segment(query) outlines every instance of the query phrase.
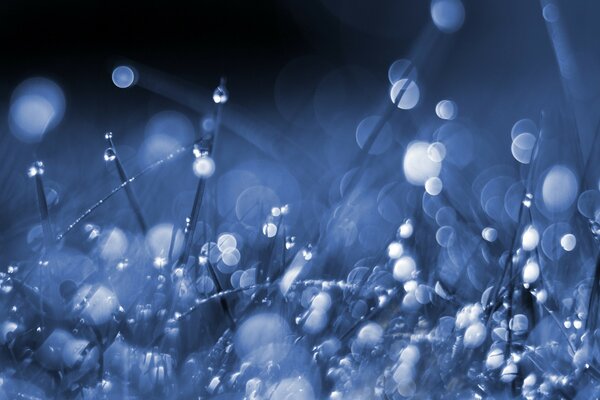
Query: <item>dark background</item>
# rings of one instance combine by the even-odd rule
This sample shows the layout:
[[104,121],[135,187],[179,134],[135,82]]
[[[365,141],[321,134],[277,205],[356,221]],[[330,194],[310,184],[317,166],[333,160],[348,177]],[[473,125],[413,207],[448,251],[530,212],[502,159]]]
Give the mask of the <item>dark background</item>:
[[[274,86],[281,71],[289,62],[303,56],[314,56],[332,69],[353,65],[367,72],[381,87],[381,101],[387,99],[387,69],[394,60],[409,56],[419,45],[419,37],[431,24],[428,1],[402,0],[364,1],[327,0],[195,1],[43,1],[10,0],[0,3],[1,76],[0,85],[1,185],[0,218],[3,228],[2,239],[13,240],[36,220],[34,197],[23,171],[36,156],[50,162],[48,178],[59,182],[66,196],[63,224],[106,192],[116,183],[99,172],[105,167],[100,155],[105,145],[102,138],[104,130],[120,131],[120,140],[135,148],[145,120],[162,108],[190,112],[169,100],[135,87],[124,91],[113,86],[110,77],[112,69],[124,61],[147,66],[211,92],[223,74],[227,77],[233,105],[242,105],[248,114],[278,128],[281,135],[288,134],[274,101]],[[467,17],[461,30],[452,35],[440,34],[434,53],[424,55],[431,72],[423,82],[422,108],[431,111],[441,98],[452,97],[460,106],[460,113],[480,128],[479,137],[493,148],[501,148],[510,159],[510,127],[522,117],[539,118],[540,109],[559,106],[564,100],[562,83],[538,1],[509,1],[464,1]],[[24,79],[39,75],[55,80],[64,89],[68,108],[63,121],[39,146],[20,144],[8,131],[7,112],[12,90]],[[584,69],[584,102],[597,105],[599,75],[594,73],[600,51],[589,39],[599,37],[600,4],[584,0],[559,2],[567,35]],[[293,134],[301,143],[317,143],[324,134],[317,129]],[[301,186],[314,183],[315,177],[297,177]],[[306,85],[314,85],[322,76],[306,76]],[[313,164],[295,158],[294,163]],[[264,133],[266,142],[275,140]],[[415,136],[413,131],[403,141]]]

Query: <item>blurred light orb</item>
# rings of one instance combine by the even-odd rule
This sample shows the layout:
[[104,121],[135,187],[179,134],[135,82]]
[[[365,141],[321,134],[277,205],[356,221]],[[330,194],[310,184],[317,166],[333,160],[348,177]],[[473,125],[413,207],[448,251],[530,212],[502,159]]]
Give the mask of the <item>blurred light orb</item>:
[[407,363],[411,365],[415,365],[420,359],[420,353],[419,349],[416,345],[412,344],[410,344],[403,350],[402,351],[399,358],[401,362],[403,362]]
[[171,239],[174,232],[176,237],[173,241],[173,249],[171,249],[172,254],[177,254],[181,249],[183,245],[183,235],[180,229],[174,229],[173,224],[167,223],[162,223],[151,228],[146,235],[145,242],[152,258],[168,256],[172,241]]
[[288,341],[291,333],[288,323],[282,317],[275,313],[263,312],[254,315],[248,318],[240,324],[235,334],[234,343],[234,347],[236,352],[241,359],[251,358],[262,364],[271,361],[276,361],[285,357],[285,353],[281,351],[286,342]]
[[177,139],[169,135],[159,133],[146,138],[142,144],[139,151],[140,156],[139,159],[140,163],[144,166],[157,161],[166,157],[180,148],[181,144]]
[[400,237],[404,239],[406,239],[412,236],[414,229],[411,221],[406,221],[406,222],[402,224],[399,228],[398,232]]
[[193,171],[195,175],[199,178],[209,178],[214,174],[215,170],[215,164],[213,158],[209,156],[202,156],[195,159],[193,163]]
[[543,289],[535,293],[536,299],[539,303],[543,304],[545,303],[547,299],[548,293],[545,289]]
[[108,261],[113,261],[123,257],[128,247],[128,239],[125,233],[121,229],[114,227],[116,228],[111,229],[102,240],[101,245],[100,255],[103,260]]
[[435,142],[430,144],[427,150],[428,156],[432,162],[433,161],[439,163],[443,161],[446,155],[446,148],[444,144],[440,142]]
[[[393,136],[391,126],[386,122],[377,134],[377,136],[369,148],[369,154],[376,155],[384,153],[390,146],[393,140]],[[381,118],[380,116],[371,116],[362,120],[358,125],[356,131],[356,141],[360,149],[363,149]]]
[[560,16],[560,13],[558,8],[555,4],[549,3],[544,6],[542,12],[544,19],[548,22],[553,23],[559,20]]
[[531,284],[535,282],[539,278],[540,272],[540,268],[538,263],[534,260],[529,260],[525,265],[522,272],[523,283],[527,284]]
[[582,192],[578,199],[577,207],[580,214],[590,220],[600,220],[600,191],[596,190],[589,190]]
[[403,247],[401,243],[397,242],[393,242],[388,245],[387,251],[388,253],[388,257],[392,259],[397,259],[401,257],[403,253]]
[[487,227],[482,230],[482,235],[483,239],[489,242],[494,242],[497,238],[498,234],[496,229],[491,227]]
[[320,332],[324,329],[327,324],[328,320],[327,314],[323,310],[317,309],[311,309],[309,312],[307,317],[304,322],[303,327],[304,331],[310,334],[316,334]]
[[542,188],[542,198],[545,208],[550,212],[555,213],[564,212],[573,204],[577,197],[578,191],[578,183],[575,175],[572,170],[562,165],[556,165],[547,172],[543,181]]
[[402,79],[409,79],[416,82],[417,76],[417,71],[411,61],[406,59],[398,59],[391,64],[388,70],[388,76],[389,80],[392,85]]
[[229,267],[231,267],[235,266],[239,263],[241,256],[240,251],[235,248],[229,248],[221,254],[221,259],[224,264]]
[[199,293],[206,295],[207,295],[213,292],[215,288],[215,285],[213,281],[210,277],[206,276],[201,276],[196,283],[196,289],[197,287]]
[[328,311],[330,308],[332,304],[331,296],[326,292],[321,291],[316,295],[315,295],[312,300],[310,306],[314,309],[318,309],[324,312]]
[[401,282],[406,281],[412,278],[416,271],[416,264],[414,260],[411,256],[403,256],[398,259],[394,264],[393,269],[393,275],[394,279]]
[[478,321],[469,326],[465,331],[464,340],[464,346],[468,348],[474,348],[478,347],[483,344],[486,338],[487,332],[485,325]]
[[135,73],[133,69],[129,66],[121,65],[113,69],[112,76],[112,80],[115,86],[122,89],[127,88],[133,85],[136,79]]
[[[413,108],[418,104],[420,97],[420,90],[415,81],[408,79],[400,79],[399,81],[395,82],[390,90],[390,97],[393,103],[397,105],[399,109],[409,110]],[[398,102],[398,96],[402,96]]]
[[537,136],[538,129],[535,123],[530,119],[525,118],[516,122],[513,126],[511,130],[511,139],[514,140],[521,134],[526,133],[532,134],[533,136]]
[[85,308],[81,312],[80,317],[84,318],[89,324],[99,325],[103,324],[110,320],[117,310],[119,303],[116,294],[104,286],[94,287],[90,285],[84,285],[76,293],[72,301],[74,305],[85,304]]
[[28,79],[19,84],[12,93],[9,111],[8,121],[11,132],[16,138],[26,143],[35,143],[41,141],[45,133],[56,126],[61,120],[64,114],[65,108],[65,99],[62,89],[54,82],[45,78],[37,77]]
[[451,33],[455,32],[461,28],[464,22],[465,16],[465,10],[461,0],[433,0],[431,4],[431,16],[434,23],[439,30],[445,33]]
[[442,247],[446,248],[452,246],[456,238],[455,229],[451,226],[446,225],[439,228],[436,232],[436,240],[438,244]]
[[210,132],[214,130],[215,126],[215,120],[211,117],[206,117],[201,121],[202,129],[206,132]]
[[381,342],[383,338],[383,328],[378,324],[374,322],[369,322],[360,329],[357,336],[356,341],[361,345],[367,347],[373,347]]
[[262,230],[264,235],[268,237],[268,238],[272,238],[276,236],[277,232],[277,225],[271,222],[267,222],[269,223],[264,224]]
[[432,177],[428,179],[425,183],[425,189],[428,194],[432,196],[436,196],[440,194],[443,188],[443,184],[440,178],[436,176],[437,177]]
[[455,102],[448,100],[442,100],[437,103],[435,110],[436,114],[440,119],[447,120],[452,120],[456,118],[458,112],[458,108]]
[[231,250],[237,248],[237,240],[233,234],[227,233],[223,233],[221,234],[220,234],[217,240],[217,247],[219,251],[223,252]]
[[[251,268],[249,269],[244,271],[240,273],[238,286],[242,288],[248,288],[256,284],[256,268]],[[240,270],[236,271],[237,272]]]
[[509,383],[513,381],[517,376],[518,372],[518,368],[516,364],[512,362],[510,362],[502,369],[501,373],[500,380],[505,383]]
[[516,314],[509,322],[509,326],[510,328],[515,334],[520,335],[525,334],[529,326],[529,324],[527,316],[523,314]]
[[429,178],[438,176],[441,170],[441,163],[431,160],[428,155],[429,143],[421,141],[416,141],[409,144],[405,153],[403,163],[403,168],[405,176],[408,182],[414,185],[423,185]]
[[540,237],[539,232],[533,226],[529,225],[524,231],[522,235],[522,246],[523,250],[527,251],[531,251],[535,249],[539,243]]
[[488,352],[485,364],[488,369],[496,369],[500,367],[504,362],[504,353],[502,349],[500,348],[495,348],[493,349],[492,349]]
[[569,233],[564,235],[563,235],[560,240],[561,247],[566,251],[570,252],[571,251],[576,247],[576,242],[577,242],[576,238],[573,234]]
[[511,145],[511,152],[514,158],[519,162],[523,164],[529,164],[531,160],[533,154],[533,150],[537,139],[533,134],[525,132],[518,135],[513,141]]

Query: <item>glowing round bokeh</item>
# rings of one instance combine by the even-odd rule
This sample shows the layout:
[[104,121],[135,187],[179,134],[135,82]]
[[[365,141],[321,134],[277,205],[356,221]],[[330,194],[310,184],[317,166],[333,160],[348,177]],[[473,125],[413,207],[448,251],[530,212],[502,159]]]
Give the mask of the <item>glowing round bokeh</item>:
[[460,29],[464,22],[465,16],[465,10],[461,0],[433,0],[430,8],[432,20],[439,30],[445,33],[452,33]]
[[579,184],[575,175],[571,169],[562,165],[556,165],[547,171],[543,180],[541,191],[544,208],[551,213],[558,213],[566,211],[575,201],[577,197]]
[[429,178],[438,176],[441,170],[441,163],[431,160],[428,153],[429,143],[420,141],[416,141],[409,144],[405,153],[403,163],[403,168],[405,176],[408,182],[414,185],[423,185]]
[[430,177],[425,183],[425,189],[428,194],[432,196],[436,196],[440,194],[443,188],[443,184],[440,178],[438,177]]
[[511,139],[514,140],[521,134],[526,133],[532,134],[533,136],[537,136],[538,129],[535,123],[531,119],[523,118],[525,119],[518,120],[513,126],[511,130]]
[[454,228],[450,226],[442,226],[437,230],[436,235],[436,240],[438,244],[442,247],[450,247],[454,242],[456,238],[456,234]]
[[491,227],[487,227],[482,230],[482,238],[489,242],[493,242],[497,239],[498,235],[497,230]]
[[538,231],[534,226],[528,225],[524,230],[521,237],[521,245],[524,251],[531,251],[535,249],[538,245],[540,240],[540,236]]
[[282,203],[276,193],[268,187],[262,186],[253,186],[246,189],[238,196],[235,207],[235,213],[239,221],[247,226],[263,227],[264,219],[270,209]]
[[547,4],[543,7],[542,12],[544,19],[548,22],[553,23],[559,20],[560,16],[560,13],[558,7],[554,4],[551,3]]
[[434,133],[434,140],[443,144],[446,149],[446,154],[444,161],[461,168],[465,167],[473,160],[475,152],[475,146],[473,134],[467,126],[457,121],[447,121],[440,126]]
[[573,234],[569,233],[563,235],[560,240],[561,247],[566,251],[570,252],[571,251],[575,248],[576,244],[576,238]]
[[100,248],[101,246],[100,254],[101,258],[107,261],[114,261],[123,257],[128,247],[128,239],[125,233],[120,229],[115,227],[102,234],[100,241]]
[[10,105],[8,122],[12,134],[21,141],[28,143],[35,143],[41,141],[45,133],[56,126],[62,119],[65,109],[65,99],[62,89],[54,82],[45,78],[38,77],[28,79],[19,84],[12,93]]
[[[397,104],[398,108],[402,109],[407,110],[414,108],[418,104],[420,97],[420,92],[419,88],[416,83],[412,80],[408,79],[400,79],[399,81],[395,82],[390,90],[390,97],[393,103]],[[399,102],[398,99],[399,95],[401,96]]]
[[233,234],[229,233],[224,233],[220,234],[217,240],[217,246],[220,251],[223,252],[235,249],[237,246],[237,240],[235,236]]
[[234,348],[239,357],[243,360],[251,360],[259,364],[264,364],[270,362],[277,362],[287,356],[284,350],[289,348],[285,345],[289,341],[291,331],[287,321],[277,314],[273,313],[263,312],[254,315],[248,318],[240,324],[236,331],[234,339]]
[[130,66],[121,65],[123,66],[118,66],[113,70],[112,75],[112,80],[116,87],[123,89],[127,88],[134,84],[136,77],[134,70]]
[[596,190],[589,190],[582,192],[578,199],[577,206],[579,213],[588,219],[593,221],[595,220],[600,221],[600,191]]
[[144,167],[151,163],[155,162],[166,157],[177,150],[182,146],[191,142],[194,136],[194,128],[190,120],[182,113],[175,111],[162,111],[152,116],[147,123],[145,129],[145,139],[140,148],[139,153],[139,160],[140,166]]
[[[154,257],[164,257],[168,256],[170,250],[174,254],[178,254],[183,245],[183,234],[180,229],[174,229],[173,224],[164,223],[153,226],[146,235],[146,244],[151,256]],[[175,233],[175,240],[172,240],[173,233]],[[173,249],[171,249],[171,244],[173,244]]]
[[409,79],[416,82],[417,76],[417,71],[411,61],[406,59],[398,59],[391,64],[388,70],[388,79],[392,85],[402,79]]
[[455,102],[448,100],[442,100],[437,103],[435,110],[436,114],[440,119],[447,120],[452,120],[456,118],[458,112],[458,108]]
[[518,161],[523,164],[528,164],[531,160],[536,141],[536,138],[533,134],[525,132],[518,135],[513,141],[511,147],[511,151],[514,158]]
[[428,150],[428,155],[431,160],[438,163],[443,161],[446,155],[446,149],[443,143],[439,142],[434,142],[429,145]]
[[210,177],[214,174],[215,170],[215,163],[212,157],[208,156],[203,156],[195,159],[193,163],[193,171],[196,176],[200,178],[205,178],[205,179]]
[[[391,145],[393,137],[391,126],[387,123],[385,123],[382,128],[378,131],[377,136],[370,147],[369,154],[377,155],[385,152]],[[356,129],[356,141],[359,147],[363,149],[381,118],[380,116],[371,116],[362,120],[358,125]]]
[[569,248],[575,245],[574,241],[575,237],[571,234],[572,228],[569,224],[562,222],[552,224],[547,227],[542,234],[541,241],[541,248],[544,254],[551,260],[557,260],[564,255],[566,250],[565,247]]

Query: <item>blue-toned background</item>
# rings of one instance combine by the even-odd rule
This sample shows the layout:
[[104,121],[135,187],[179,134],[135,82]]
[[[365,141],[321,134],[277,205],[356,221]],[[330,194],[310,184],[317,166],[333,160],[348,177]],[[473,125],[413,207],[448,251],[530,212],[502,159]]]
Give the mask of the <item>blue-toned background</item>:
[[[0,268],[3,287],[0,334],[3,366],[0,398],[20,392],[36,397],[113,398],[149,396],[176,398],[382,398],[467,396],[591,398],[598,395],[596,315],[598,297],[599,143],[600,50],[596,46],[600,5],[583,1],[307,1],[257,2],[63,2],[9,1],[0,6],[2,51],[0,91]],[[105,201],[79,222],[77,217],[121,184],[116,160],[129,178],[183,148],[177,156],[144,173]],[[106,152],[110,130],[118,161]],[[37,160],[44,161],[43,174],[29,168]],[[202,202],[197,201],[198,181],[203,183]],[[197,211],[197,226],[185,221]],[[218,86],[228,98],[214,98]],[[40,206],[40,189],[48,204]]]

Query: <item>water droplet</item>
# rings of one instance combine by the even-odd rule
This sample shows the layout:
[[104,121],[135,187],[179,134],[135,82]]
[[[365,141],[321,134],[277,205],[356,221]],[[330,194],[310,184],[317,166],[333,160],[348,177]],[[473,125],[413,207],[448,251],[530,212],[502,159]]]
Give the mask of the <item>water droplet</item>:
[[399,227],[398,232],[400,237],[404,239],[406,239],[412,236],[413,232],[413,227],[412,223],[409,219]]
[[114,161],[116,157],[116,154],[113,148],[111,147],[110,147],[106,149],[104,153],[104,160],[107,161]]
[[518,371],[517,365],[511,362],[509,362],[503,369],[501,373],[501,381],[505,383],[509,383],[511,382],[516,378]]
[[485,325],[478,321],[468,327],[465,332],[464,339],[464,343],[465,347],[470,348],[475,348],[480,346],[484,342],[487,335],[487,331]]
[[486,362],[486,367],[489,369],[496,369],[500,367],[503,363],[504,361],[504,354],[502,349],[500,348],[494,348],[489,351],[487,355]]
[[215,164],[213,159],[209,156],[202,156],[195,159],[193,163],[193,171],[196,176],[200,178],[208,178],[214,174],[215,168]]
[[525,265],[522,272],[523,282],[526,284],[531,284],[535,282],[539,278],[540,272],[540,268],[538,263],[534,260],[529,260]]
[[496,229],[489,227],[487,227],[482,230],[482,238],[489,242],[494,242],[497,238],[498,234]]
[[397,259],[401,257],[403,253],[403,247],[401,243],[397,242],[393,242],[388,245],[387,251],[388,253],[388,257],[392,259]]
[[269,223],[264,224],[262,230],[263,234],[269,238],[272,238],[276,236],[277,232],[277,225],[271,222],[267,222]]
[[223,104],[227,102],[228,100],[228,92],[226,88],[224,86],[220,85],[214,90],[213,95],[213,101],[218,104]]
[[539,243],[539,239],[540,239],[538,231],[533,226],[529,225],[525,230],[522,235],[522,246],[523,250],[527,251],[531,251],[535,249]]
[[[420,97],[420,92],[419,88],[416,83],[412,80],[408,79],[401,79],[395,82],[390,90],[390,97],[393,103],[397,105],[400,109],[409,110],[415,107],[419,101]],[[401,95],[400,99],[397,98]]]
[[405,281],[411,279],[414,275],[416,271],[416,264],[413,258],[409,256],[403,256],[398,259],[394,264],[393,271],[393,277],[398,281]]
[[44,163],[41,161],[36,161],[29,167],[28,172],[28,176],[30,177],[34,177],[38,175],[43,175],[45,171],[44,167]]
[[560,240],[561,247],[566,251],[570,252],[571,251],[575,248],[576,244],[576,237],[572,234],[569,233],[562,236]]
[[287,236],[285,246],[287,250],[288,250],[294,247],[295,246],[295,242],[296,240],[295,236]]

